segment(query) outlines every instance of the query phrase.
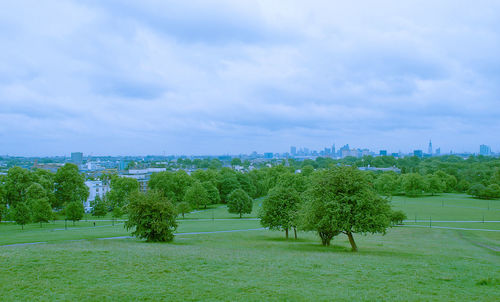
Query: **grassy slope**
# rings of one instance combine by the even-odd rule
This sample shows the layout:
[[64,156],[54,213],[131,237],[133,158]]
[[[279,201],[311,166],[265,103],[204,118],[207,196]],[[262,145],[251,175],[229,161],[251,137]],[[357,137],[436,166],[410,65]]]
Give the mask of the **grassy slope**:
[[[356,300],[465,301],[469,300],[496,301],[500,299],[500,283],[499,253],[478,246],[471,241],[494,245],[500,243],[500,232],[465,231],[402,227],[390,229],[387,235],[355,236],[361,252],[356,254],[350,253],[347,238],[340,236],[335,239],[332,247],[323,248],[314,234],[299,233],[300,239],[285,241],[281,232],[261,231],[195,235],[178,235],[173,244],[154,244],[132,239],[115,240],[63,241],[57,240],[105,237],[127,235],[122,226],[52,231],[33,225],[23,232],[18,226],[1,224],[0,229],[0,244],[17,240],[51,241],[48,245],[0,247],[0,292],[3,301],[19,300],[180,300]],[[415,209],[414,202],[422,202],[418,210],[423,213],[432,215],[433,219],[476,220],[477,213],[470,211],[475,201],[459,195],[413,199],[395,198],[393,203],[409,213]],[[260,227],[257,220],[235,220],[196,221],[187,219],[180,222],[178,233],[201,231],[240,229]],[[212,212],[207,211],[189,214],[189,218],[212,218]],[[213,214],[215,218],[236,217],[217,208]],[[439,225],[479,228],[482,223],[464,224],[443,224]],[[500,220],[500,211],[490,210],[492,220]],[[447,197],[450,207],[442,207],[440,198]],[[483,224],[499,230],[499,224]],[[79,222],[81,228],[86,222]]]

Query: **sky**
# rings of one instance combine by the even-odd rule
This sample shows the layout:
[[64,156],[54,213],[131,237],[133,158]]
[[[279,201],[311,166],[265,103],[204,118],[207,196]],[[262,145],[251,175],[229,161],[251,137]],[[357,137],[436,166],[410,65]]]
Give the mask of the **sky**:
[[288,0],[236,1],[152,1],[111,1],[17,0],[0,2],[0,154],[27,156],[67,155],[78,150],[87,155],[236,154],[290,151],[290,145],[320,150],[333,144],[338,148],[345,144],[358,148],[407,152],[417,149],[427,150],[429,139],[443,152],[478,152],[480,143],[490,145],[493,151],[500,152],[500,1],[463,1],[457,0],[425,1],[292,1]]

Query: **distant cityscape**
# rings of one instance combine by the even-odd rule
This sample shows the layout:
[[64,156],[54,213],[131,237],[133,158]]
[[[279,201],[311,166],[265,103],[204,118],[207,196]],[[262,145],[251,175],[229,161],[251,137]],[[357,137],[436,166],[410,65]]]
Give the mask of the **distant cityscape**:
[[[153,155],[143,156],[86,156],[81,152],[72,152],[69,158],[65,156],[47,157],[36,157],[0,156],[0,175],[6,175],[9,168],[16,166],[28,169],[43,169],[54,173],[68,162],[77,165],[81,173],[85,175],[85,183],[89,189],[90,195],[84,205],[86,211],[90,211],[90,203],[99,195],[102,199],[110,189],[110,184],[103,175],[117,175],[121,177],[137,179],[141,191],[145,192],[151,175],[158,172],[183,170],[189,174],[198,169],[227,167],[242,172],[250,171],[261,167],[282,164],[289,165],[290,160],[300,161],[309,160],[315,160],[320,157],[342,160],[347,158],[360,159],[368,157],[391,156],[395,158],[413,157],[426,158],[444,155],[439,148],[434,149],[430,140],[426,152],[419,148],[409,153],[395,152],[390,153],[386,150],[373,151],[366,148],[351,148],[348,143],[337,149],[334,144],[319,151],[303,147],[290,146],[290,152],[278,153],[267,152],[262,154],[255,152],[249,154],[231,155],[189,156],[183,155],[157,156]],[[479,146],[478,153],[449,153],[464,158],[475,155],[488,156],[500,156],[500,154],[492,152],[490,146],[484,144]],[[386,171],[390,170],[400,173],[399,169],[395,167],[381,168],[376,168],[368,166],[358,168],[362,170],[377,170]]]

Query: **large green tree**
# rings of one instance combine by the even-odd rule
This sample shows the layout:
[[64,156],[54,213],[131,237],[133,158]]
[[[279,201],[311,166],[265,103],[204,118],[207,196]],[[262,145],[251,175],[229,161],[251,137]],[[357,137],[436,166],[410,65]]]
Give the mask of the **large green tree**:
[[31,222],[31,211],[29,207],[26,202],[18,202],[13,208],[13,215],[12,215],[14,220],[17,224],[22,226],[22,229],[24,229],[24,225],[25,225]]
[[27,188],[32,184],[33,178],[30,171],[19,167],[13,167],[8,170],[7,177],[4,187],[5,193],[4,192],[7,202],[10,206],[14,206],[18,203],[26,201],[26,192]]
[[298,192],[292,187],[292,188],[279,185],[272,189],[264,200],[259,214],[261,225],[272,230],[284,230],[286,238],[288,239],[288,233],[289,229],[294,228],[295,238],[297,238],[296,230],[297,222],[297,213],[301,200]]
[[381,174],[374,182],[374,186],[378,193],[379,193],[386,196],[392,197],[392,196],[398,189],[398,177],[396,173],[391,171],[392,172],[386,172]]
[[417,196],[422,195],[422,193],[428,189],[428,185],[425,178],[421,175],[417,173],[411,173],[407,174],[402,175],[402,186],[404,191],[407,196]]
[[241,186],[239,182],[238,181],[236,174],[232,171],[231,170],[227,171],[222,170],[218,178],[218,188],[220,195],[221,200],[223,203],[227,203],[229,194],[235,190],[241,188]]
[[180,170],[175,172],[165,171],[166,172],[153,173],[148,184],[149,188],[155,190],[159,192],[169,200],[171,200],[174,204],[182,201],[185,193],[193,181],[191,177],[183,170]]
[[441,193],[446,190],[446,183],[444,179],[435,174],[430,174],[426,176],[427,188],[427,192],[431,193],[431,195],[438,194],[436,193]]
[[75,202],[83,203],[88,198],[89,192],[88,188],[85,184],[84,176],[80,174],[76,165],[67,163],[56,172],[55,179],[55,204],[53,205],[55,208],[59,208],[63,207],[67,204]]
[[196,181],[186,190],[183,201],[189,203],[192,208],[198,208],[202,207],[206,208],[207,204],[211,203],[210,202],[208,194],[206,190],[202,184],[200,182]]
[[76,201],[72,201],[74,202],[67,203],[65,209],[66,220],[72,220],[74,225],[76,221],[82,220],[84,213],[84,208],[82,202]]
[[40,227],[42,227],[42,223],[48,223],[53,217],[53,213],[52,208],[47,197],[42,198],[38,199],[31,203],[32,211],[32,219],[34,223],[40,223]]
[[129,197],[132,192],[139,192],[139,184],[137,180],[132,178],[124,177],[113,176],[111,179],[111,186],[110,184],[111,189],[106,195],[107,200],[112,209],[116,207],[122,207],[128,204],[129,200]]
[[[325,246],[329,244],[329,236],[343,233],[347,235],[353,251],[358,251],[353,235],[355,233],[384,233],[390,224],[391,210],[388,201],[382,198],[373,190],[364,173],[353,167],[341,166],[318,172],[314,174],[310,188],[305,194],[307,201],[303,209],[304,213],[302,218],[306,229],[318,231]],[[322,231],[327,233],[325,237],[321,236]]]
[[251,197],[242,189],[236,189],[227,196],[227,202],[228,212],[231,213],[239,214],[240,218],[242,217],[242,214],[250,214],[252,211],[253,203]]
[[209,201],[209,204],[217,204],[221,201],[219,192],[215,185],[212,182],[208,181],[204,181],[206,182],[202,182],[202,186],[204,187],[207,193]]
[[146,239],[148,241],[172,241],[174,237],[174,232],[177,227],[176,218],[177,214],[173,205],[164,195],[156,191],[151,190],[146,193],[133,193],[130,197],[130,202],[128,206],[129,215],[128,220],[125,225],[128,230],[133,230],[132,234],[137,237]]

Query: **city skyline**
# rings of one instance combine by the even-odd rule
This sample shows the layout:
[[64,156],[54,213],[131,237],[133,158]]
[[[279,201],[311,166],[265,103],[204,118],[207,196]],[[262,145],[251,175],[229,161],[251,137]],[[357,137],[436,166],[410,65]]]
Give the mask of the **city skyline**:
[[488,1],[471,4],[447,0],[404,3],[388,1],[350,3],[285,1],[197,1],[188,3],[145,1],[137,2],[61,1],[6,1],[0,4],[0,120],[0,153],[27,156],[67,155],[76,150],[89,154],[130,155],[135,154],[247,154],[253,152],[283,152],[293,145],[319,149],[331,142],[376,150],[411,152],[416,149],[427,150],[428,138],[444,153],[476,152],[481,144],[489,145],[494,153],[500,151],[500,131],[499,80],[500,19],[491,12],[500,11],[500,2]]

